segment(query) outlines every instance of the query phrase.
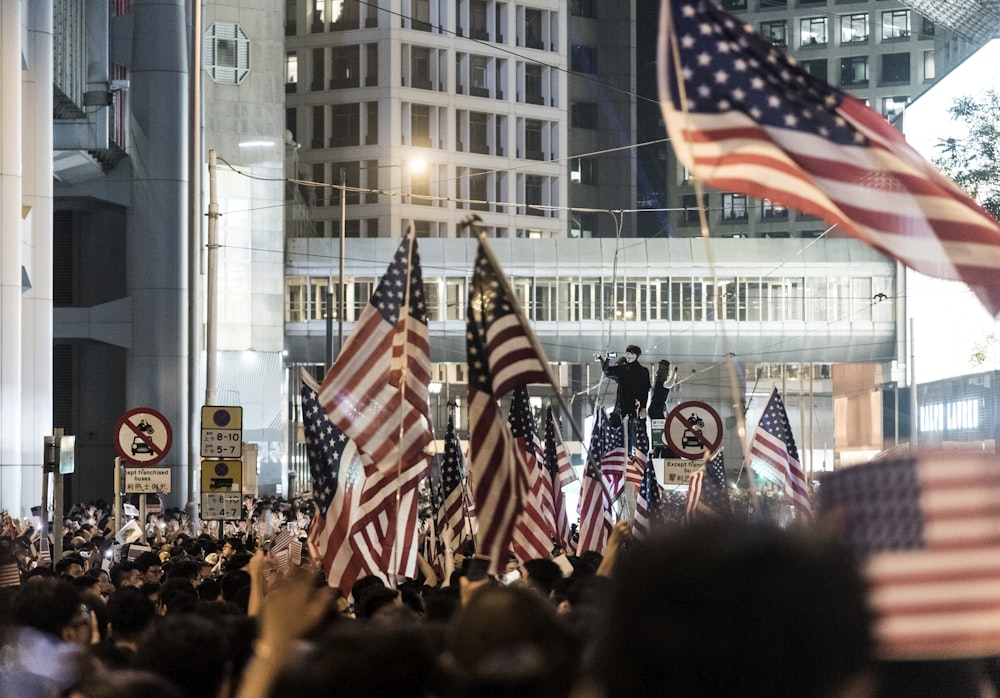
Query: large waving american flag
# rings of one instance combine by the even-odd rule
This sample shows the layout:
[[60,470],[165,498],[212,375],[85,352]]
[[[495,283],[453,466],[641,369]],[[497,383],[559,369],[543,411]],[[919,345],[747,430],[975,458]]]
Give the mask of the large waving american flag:
[[376,467],[386,472],[413,467],[421,468],[425,460],[424,450],[433,438],[428,417],[430,370],[428,331],[417,243],[412,228],[398,248],[392,261],[319,390],[319,399],[333,422],[354,441],[359,451],[365,453]]
[[868,598],[875,617],[874,632],[878,657],[891,660],[975,658],[1000,654],[1000,465],[996,455],[951,451],[924,454],[899,460],[885,460],[844,468],[828,475],[819,493],[819,510],[862,559],[869,590]]
[[329,586],[340,589],[346,596],[362,570],[361,560],[353,552],[348,539],[353,518],[357,508],[363,479],[363,468],[356,448],[349,438],[330,421],[318,400],[317,391],[318,386],[303,369],[301,376],[302,418],[316,511],[309,527],[307,542],[312,556],[321,561]]
[[713,187],[773,201],[820,217],[922,274],[969,283],[991,314],[1000,313],[1000,227],[979,205],[916,152],[885,119],[859,101],[801,70],[792,60],[709,0],[662,0],[658,66],[661,109],[676,155],[692,174]]
[[791,427],[784,404],[776,388],[774,388],[749,445],[752,467],[766,477],[784,488],[785,499],[788,503],[795,506],[797,515],[811,516],[811,508],[808,487],[805,474],[802,468]]
[[521,321],[514,298],[509,295],[502,271],[493,262],[481,238],[470,290],[467,317],[467,345],[469,376],[470,468],[479,527],[477,541],[480,552],[490,557],[493,574],[506,567],[515,525],[530,487],[525,469],[515,450],[514,438],[501,414],[496,400],[519,385],[550,382],[545,358],[535,349],[530,328]]

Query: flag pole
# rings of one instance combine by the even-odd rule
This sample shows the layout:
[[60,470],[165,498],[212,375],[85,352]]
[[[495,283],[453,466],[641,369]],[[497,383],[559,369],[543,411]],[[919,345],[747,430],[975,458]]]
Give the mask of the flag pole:
[[[724,353],[726,357],[727,374],[737,425],[737,434],[740,444],[746,455],[741,466],[741,473],[744,468],[748,471],[748,493],[755,512],[760,512],[759,499],[754,480],[753,469],[749,467],[750,452],[742,399],[739,388],[735,365],[735,354],[731,353],[728,333],[723,326],[722,336]],[[704,202],[704,190],[700,177],[693,177],[694,182],[701,237],[704,241],[710,269],[712,270],[713,282],[718,289],[717,269]],[[687,119],[689,113],[685,82],[677,37],[671,22],[667,38],[673,58],[674,75],[677,86],[681,110]],[[690,150],[693,146],[689,141],[685,144]],[[689,154],[689,159],[694,162],[693,155]]]
[[[390,562],[392,574],[391,585],[393,589],[397,588],[396,579],[399,571],[398,566],[399,557],[398,542],[399,509],[401,504],[401,488],[403,460],[403,442],[405,430],[405,419],[404,415],[406,398],[406,387],[408,376],[408,353],[409,341],[403,341],[403,357],[400,378],[400,402],[398,411],[399,423],[397,450],[397,472],[395,502],[390,522],[390,531],[392,531],[392,547],[390,553]],[[406,278],[405,282],[404,301],[398,321],[402,323],[404,333],[408,331],[410,308],[411,275],[413,266],[413,251],[415,236],[412,220],[407,232],[408,243]]]
[[[526,335],[533,349],[536,353],[546,373],[554,393],[585,453],[588,449],[584,442],[582,430],[578,426],[562,393],[558,381],[534,332],[530,331]],[[530,329],[530,325],[521,307],[516,301],[516,297],[505,273],[501,273],[497,275],[507,295],[512,301],[512,308],[522,326]],[[484,253],[494,268],[498,270],[502,268],[487,241],[486,232],[480,228],[474,232]],[[482,220],[477,214],[473,214],[459,225],[459,229],[466,227],[471,229]],[[614,509],[614,503],[606,483],[602,476],[601,483],[606,494]],[[620,518],[620,510],[615,515]]]

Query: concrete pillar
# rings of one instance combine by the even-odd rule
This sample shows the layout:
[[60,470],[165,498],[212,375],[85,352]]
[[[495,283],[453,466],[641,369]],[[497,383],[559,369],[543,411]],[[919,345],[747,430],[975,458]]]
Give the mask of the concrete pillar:
[[53,0],[36,0],[26,4],[28,15],[27,69],[23,76],[23,201],[29,208],[27,245],[23,247],[23,261],[32,288],[22,294],[22,464],[22,515],[41,500],[41,465],[43,458],[43,436],[53,433],[52,401],[53,389],[53,231],[53,126]]
[[178,466],[174,470],[169,505],[183,505],[187,500],[187,480],[190,402],[188,387],[188,164],[188,63],[184,0],[139,0],[133,2],[134,34],[130,92],[131,116],[131,140],[129,151],[133,174],[126,249],[127,261],[127,287],[133,307],[133,342],[128,356],[126,398],[130,407],[148,406],[160,410],[173,426],[173,446],[163,465]]
[[0,507],[18,513],[20,508],[22,455],[21,442],[21,280],[22,192],[22,49],[24,32],[22,11],[26,5],[19,0],[0,0]]

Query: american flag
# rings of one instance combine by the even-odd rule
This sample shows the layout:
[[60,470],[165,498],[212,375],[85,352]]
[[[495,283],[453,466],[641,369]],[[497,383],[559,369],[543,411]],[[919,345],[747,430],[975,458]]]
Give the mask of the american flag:
[[385,472],[395,472],[402,462],[402,469],[423,468],[426,460],[424,449],[433,439],[428,415],[430,371],[428,331],[417,243],[412,230],[401,243],[392,261],[319,390],[319,399],[335,425],[348,436],[376,467]]
[[723,449],[719,448],[708,461],[690,477],[685,508],[685,513],[688,523],[727,516],[732,514],[724,463]]
[[626,465],[625,481],[639,487],[642,483],[650,450],[650,443],[647,428],[647,420],[643,417],[635,419],[635,440],[634,447]]
[[446,549],[455,550],[464,539],[468,525],[468,514],[465,502],[464,465],[459,442],[455,430],[453,417],[449,416],[444,443],[444,451],[441,462],[441,484],[438,489],[440,502],[437,512],[438,533]]
[[495,267],[485,247],[485,240],[480,240],[469,296],[467,319],[467,344],[469,376],[470,467],[478,519],[478,548],[491,559],[491,572],[496,573],[506,564],[516,521],[530,488],[525,471],[514,450],[514,439],[501,414],[496,399],[520,385],[549,382],[546,360],[535,349],[530,328],[521,322],[515,299],[509,296],[502,270]]
[[869,589],[869,602],[875,615],[876,650],[879,658],[897,660],[985,657],[1000,654],[1000,465],[996,456],[952,451],[945,453],[927,453],[904,459],[879,461],[845,468],[827,475],[819,492],[819,510],[823,518],[832,518],[847,543],[862,556]]
[[676,155],[690,172],[710,186],[773,201],[820,217],[922,274],[969,283],[992,314],[1000,313],[1000,227],[979,205],[917,153],[885,119],[859,101],[812,76],[737,19],[717,8],[711,0],[662,0],[659,45],[659,87],[662,112]]
[[565,485],[578,480],[572,466],[567,449],[563,440],[551,406],[547,406],[544,437],[544,464],[552,482],[553,502],[556,530],[556,540],[565,551],[572,553],[575,549],[568,517],[563,489]]
[[602,430],[595,420],[583,478],[582,477],[579,506],[579,521],[577,554],[589,551],[603,552],[614,524],[614,518],[611,511],[612,502],[608,497],[607,487],[601,474],[603,442]]
[[346,596],[362,571],[361,560],[354,555],[348,540],[352,519],[358,506],[363,476],[363,467],[354,443],[330,421],[318,401],[316,385],[303,369],[301,390],[304,431],[316,511],[309,527],[307,542],[313,557],[321,561],[329,586],[340,589]]
[[43,565],[46,565],[52,562],[51,553],[51,542],[47,532],[45,532],[39,537],[38,546],[39,551],[38,556],[38,562]]
[[508,420],[517,445],[517,454],[525,470],[529,488],[524,499],[522,511],[515,526],[512,548],[519,561],[551,557],[554,534],[554,522],[551,480],[543,469],[544,455],[540,444],[526,386],[519,386],[513,389]]
[[623,419],[616,427],[601,409],[599,412],[601,424],[602,436],[601,471],[609,487],[612,500],[616,501],[621,495],[624,487],[627,458],[625,442],[625,437],[628,427],[628,418]]
[[0,587],[11,587],[20,586],[21,583],[19,565],[16,561],[0,564]]
[[788,417],[782,400],[776,388],[774,388],[762,415],[749,446],[753,467],[764,476],[783,487],[786,501],[795,506],[797,514],[808,517],[811,513],[811,506],[806,478],[801,466],[798,453]]
[[420,462],[402,471],[387,471],[366,462],[364,466],[365,479],[350,531],[350,544],[354,554],[361,558],[364,568],[371,574],[382,576],[387,583],[394,583],[391,574],[415,579],[417,570],[419,509],[419,484],[430,472],[430,459],[426,457]]
[[662,520],[663,508],[661,490],[656,478],[653,466],[650,461],[645,467],[642,479],[637,491],[635,514],[633,521],[633,535],[638,541],[647,538]]

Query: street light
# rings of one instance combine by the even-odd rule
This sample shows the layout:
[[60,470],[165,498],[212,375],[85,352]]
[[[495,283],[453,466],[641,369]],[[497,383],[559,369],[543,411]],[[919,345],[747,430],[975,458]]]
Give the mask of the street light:
[[[338,342],[337,351],[338,357],[344,343],[343,328],[346,290],[345,277],[346,213],[346,167],[340,167],[340,215],[339,244],[338,319]],[[332,298],[332,284],[328,284],[326,313],[327,319],[326,366],[328,371],[333,364],[332,333],[330,309]],[[406,163],[411,174],[422,173],[426,168],[426,162],[419,158],[414,158]],[[403,166],[402,162],[384,165],[377,165],[373,167],[359,167],[358,170],[377,170]]]

